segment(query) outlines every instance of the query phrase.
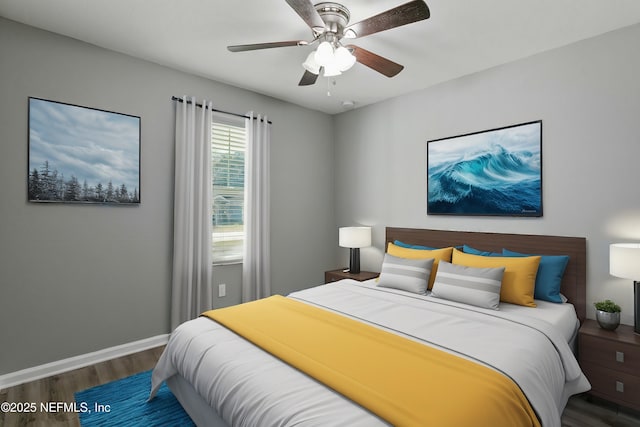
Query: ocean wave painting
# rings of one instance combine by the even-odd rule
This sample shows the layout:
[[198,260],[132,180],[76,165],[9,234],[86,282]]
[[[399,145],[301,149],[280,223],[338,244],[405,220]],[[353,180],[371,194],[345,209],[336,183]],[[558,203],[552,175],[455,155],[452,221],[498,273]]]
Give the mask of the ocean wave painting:
[[459,136],[430,141],[427,144],[427,175],[428,179],[427,214],[479,215],[514,216],[542,216],[542,162],[541,155],[542,121],[528,123]]

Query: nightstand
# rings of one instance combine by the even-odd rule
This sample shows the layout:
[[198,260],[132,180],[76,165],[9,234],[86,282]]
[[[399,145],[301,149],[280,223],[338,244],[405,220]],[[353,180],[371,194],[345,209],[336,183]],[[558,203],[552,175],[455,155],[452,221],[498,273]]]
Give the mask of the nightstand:
[[595,396],[640,411],[640,335],[634,333],[632,326],[621,325],[614,331],[601,329],[595,320],[585,320],[579,332],[579,359],[582,370],[592,385],[591,394]]
[[329,283],[343,279],[351,279],[359,281],[363,281],[375,278],[379,276],[379,273],[374,272],[362,271],[357,274],[352,274],[347,271],[345,273],[346,267],[345,269],[341,269],[329,271],[325,271],[325,283]]

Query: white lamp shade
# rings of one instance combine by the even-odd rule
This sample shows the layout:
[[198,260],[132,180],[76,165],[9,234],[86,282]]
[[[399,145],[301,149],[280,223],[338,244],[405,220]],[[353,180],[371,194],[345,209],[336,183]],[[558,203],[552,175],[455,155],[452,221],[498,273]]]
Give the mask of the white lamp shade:
[[640,281],[640,243],[619,243],[610,245],[610,274],[614,276],[636,281]]
[[304,69],[316,75],[318,75],[320,71],[321,66],[315,61],[315,51],[312,51],[307,57],[305,61],[302,65]]
[[334,49],[332,45],[328,42],[324,41],[318,47],[315,53],[315,62],[321,66],[326,66],[334,61]]
[[336,49],[335,54],[335,61],[340,71],[346,71],[354,65],[356,61],[356,57],[352,55],[350,51],[346,47],[341,46]]
[[341,227],[339,230],[339,246],[349,248],[361,248],[371,246],[371,227]]
[[323,67],[323,75],[326,77],[330,77],[337,76],[342,74],[340,70],[336,65],[334,62],[331,63]]

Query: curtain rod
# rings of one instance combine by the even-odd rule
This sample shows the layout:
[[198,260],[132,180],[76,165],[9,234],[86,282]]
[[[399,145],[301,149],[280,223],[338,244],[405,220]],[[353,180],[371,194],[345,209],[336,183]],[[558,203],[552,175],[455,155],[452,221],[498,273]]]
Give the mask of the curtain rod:
[[[231,115],[238,117],[248,118],[252,118],[251,117],[241,114],[215,109],[212,108],[212,111]],[[183,99],[175,96],[171,96],[173,101],[184,102]],[[196,106],[202,108],[202,104],[200,104],[196,103]],[[193,102],[189,100],[185,101],[189,104],[190,104]],[[272,123],[269,119],[267,122],[268,124],[272,124]],[[262,119],[260,119],[260,121],[265,121]]]

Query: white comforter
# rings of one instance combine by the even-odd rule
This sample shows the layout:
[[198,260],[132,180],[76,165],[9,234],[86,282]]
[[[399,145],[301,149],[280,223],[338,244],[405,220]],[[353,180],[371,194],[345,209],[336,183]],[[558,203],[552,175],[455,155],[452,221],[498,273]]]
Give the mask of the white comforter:
[[[349,280],[344,280],[294,293],[289,297],[345,314],[421,342],[452,352],[493,367],[511,378],[520,386],[545,427],[559,427],[562,412],[569,396],[585,391],[590,387],[565,339],[549,323],[516,314],[477,308],[430,297],[392,291]],[[208,318],[197,318],[176,328],[152,375],[152,397],[164,380],[178,373],[185,378],[228,424],[234,426],[277,426],[292,425],[315,426],[372,426],[387,425],[384,421],[251,344]]]

